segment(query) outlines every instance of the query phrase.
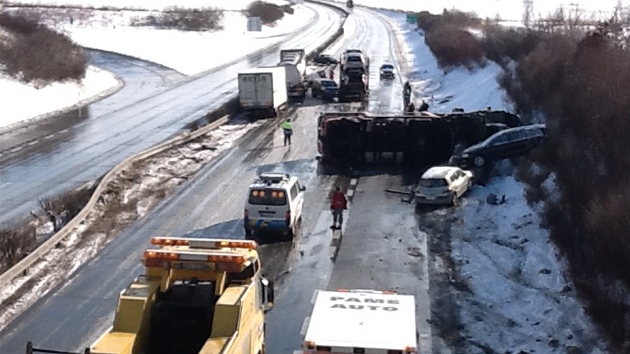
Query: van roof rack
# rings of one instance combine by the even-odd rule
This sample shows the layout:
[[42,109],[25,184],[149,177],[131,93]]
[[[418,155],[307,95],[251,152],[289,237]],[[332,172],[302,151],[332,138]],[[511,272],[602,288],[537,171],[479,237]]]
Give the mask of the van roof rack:
[[261,173],[259,176],[260,180],[261,180],[266,183],[278,183],[290,179],[290,175],[286,173]]

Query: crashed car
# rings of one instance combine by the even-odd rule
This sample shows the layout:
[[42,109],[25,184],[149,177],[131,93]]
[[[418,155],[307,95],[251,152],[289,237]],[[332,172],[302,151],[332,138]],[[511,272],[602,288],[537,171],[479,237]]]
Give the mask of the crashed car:
[[486,166],[489,161],[495,161],[524,155],[540,144],[546,138],[547,132],[545,124],[535,124],[502,130],[492,135],[481,143],[471,146],[463,150],[460,155],[451,157],[452,163],[463,168],[471,168],[475,167],[480,168]]
[[395,69],[393,65],[391,64],[383,64],[380,68],[380,79],[394,79],[395,77]]
[[443,204],[458,205],[461,197],[471,188],[472,184],[473,174],[471,171],[463,170],[457,167],[449,166],[437,166],[429,168],[422,176],[414,193],[415,200],[417,204]]
[[313,59],[313,63],[320,65],[334,65],[338,64],[338,60],[332,56],[330,55],[325,54],[321,54],[319,55]]
[[339,92],[339,88],[336,82],[333,80],[323,78],[321,79],[313,80],[311,87],[311,93],[314,98],[320,98],[324,100],[330,101],[337,97]]

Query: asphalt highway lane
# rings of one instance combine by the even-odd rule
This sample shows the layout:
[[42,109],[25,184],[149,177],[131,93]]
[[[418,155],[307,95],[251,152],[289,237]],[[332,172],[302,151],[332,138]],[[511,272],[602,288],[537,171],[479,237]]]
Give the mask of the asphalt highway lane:
[[[89,106],[89,119],[70,120],[67,128],[52,135],[29,141],[25,146],[20,146],[1,152],[5,156],[0,156],[0,178],[2,182],[0,210],[0,226],[28,216],[29,211],[37,209],[38,200],[62,193],[101,176],[121,161],[180,132],[186,125],[227,101],[229,97],[237,92],[236,76],[239,71],[252,66],[251,58],[245,58],[229,66],[176,83],[134,102],[93,111]],[[308,51],[314,49],[318,42],[314,38],[325,39],[336,31],[341,20],[339,13],[329,8],[311,4],[303,4],[317,11],[314,24],[286,42],[267,51],[257,65],[276,65],[281,48],[303,48]]]

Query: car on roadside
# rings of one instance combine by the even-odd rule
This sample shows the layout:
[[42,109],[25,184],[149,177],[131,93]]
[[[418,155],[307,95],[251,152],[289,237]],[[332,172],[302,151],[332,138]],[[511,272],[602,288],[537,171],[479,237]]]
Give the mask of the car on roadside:
[[380,68],[380,79],[394,79],[395,77],[395,69],[393,65],[391,64],[382,64]]
[[331,55],[325,54],[321,54],[319,55],[313,59],[313,63],[320,65],[334,65],[338,64],[338,60]]
[[414,197],[416,204],[420,205],[425,204],[436,204],[459,205],[460,198],[471,188],[473,181],[473,172],[453,166],[434,166],[424,172],[414,192]]
[[305,187],[301,185],[297,177],[282,173],[263,173],[250,185],[245,203],[244,216],[245,239],[254,240],[261,244],[288,241],[292,240],[299,229],[301,222]]
[[339,88],[337,84],[334,80],[322,78],[323,79],[317,79],[312,81],[311,87],[311,91],[312,97],[321,99],[326,100],[332,100],[338,96]]
[[511,128],[502,130],[492,135],[482,142],[471,146],[465,149],[458,155],[451,158],[451,163],[464,169],[485,167],[491,161],[495,161],[525,155],[540,144],[547,137],[547,130],[545,124],[535,124]]

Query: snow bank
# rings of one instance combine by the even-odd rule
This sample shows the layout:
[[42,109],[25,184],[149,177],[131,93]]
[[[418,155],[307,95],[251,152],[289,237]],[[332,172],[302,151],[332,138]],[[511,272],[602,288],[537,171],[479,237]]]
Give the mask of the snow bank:
[[[10,0],[6,3],[19,3],[39,5],[68,5],[88,7],[132,8],[136,9],[159,10],[172,6],[186,7],[190,8],[213,7],[217,7],[229,10],[240,10],[245,8],[255,0],[232,0],[228,1],[218,0],[184,0],[180,1],[166,0],[138,1],[131,2],[126,0],[65,0],[61,1],[51,0]],[[289,2],[282,0],[264,0],[265,2],[274,3],[280,5],[284,5]]]
[[485,67],[474,69],[472,72],[464,68],[459,67],[447,72],[439,68],[436,60],[431,51],[425,43],[422,31],[417,30],[415,25],[405,23],[405,14],[388,11],[380,11],[388,17],[394,28],[397,28],[396,34],[402,45],[403,56],[409,64],[409,68],[405,74],[413,87],[414,97],[418,100],[423,100],[429,104],[429,110],[436,112],[450,112],[454,108],[462,108],[467,111],[481,110],[490,107],[495,110],[512,110],[512,104],[503,98],[503,91],[496,80],[497,75],[501,72],[501,68],[494,62],[489,62]]
[[[467,284],[471,292],[463,297],[464,301],[461,305],[461,321],[465,323],[463,336],[483,347],[489,347],[494,352],[565,353],[577,348],[589,353],[600,353],[605,344],[600,341],[601,335],[585,312],[574,291],[572,285],[564,276],[566,263],[550,240],[548,231],[542,228],[538,216],[528,205],[524,196],[524,186],[509,175],[495,179],[485,187],[475,187],[463,201],[461,208],[456,213],[459,220],[451,229],[452,243],[452,256],[459,270],[460,276]],[[491,193],[505,197],[505,205],[488,205],[484,200]]]
[[0,130],[16,123],[55,111],[76,105],[79,102],[87,102],[95,100],[115,90],[121,84],[112,73],[89,66],[85,77],[80,84],[74,83],[55,83],[41,89],[10,79],[0,77],[0,97],[2,97],[2,114],[0,118]]
[[[221,65],[265,47],[282,41],[285,36],[314,19],[315,11],[303,6],[294,6],[295,14],[287,14],[273,26],[263,26],[262,32],[247,32],[247,19],[239,12],[226,12],[223,22],[224,29],[216,32],[185,32],[174,30],[162,30],[144,27],[132,27],[128,25],[132,18],[148,14],[147,12],[127,11],[103,12],[90,19],[91,23],[87,24],[77,20],[71,25],[67,23],[58,23],[57,28],[70,36],[72,40],[83,46],[124,54],[164,65],[187,75],[193,75]],[[112,89],[119,83],[112,74],[92,68],[81,85],[71,84],[55,84],[39,90],[7,78],[0,77],[0,97],[5,98],[0,117],[0,128],[74,105]],[[197,6],[201,5],[227,7],[218,2],[195,0],[184,2],[150,2],[156,8],[177,4],[179,6]],[[82,5],[89,3],[93,5],[116,4],[110,0],[99,2],[83,2],[78,0],[74,3]],[[230,1],[230,6],[245,6],[251,1],[243,0]],[[277,4],[286,4],[286,1],[276,0]]]
[[[515,21],[521,21],[523,16],[523,6],[521,1],[509,0],[475,0],[477,1],[463,0],[425,1],[395,0],[354,0],[355,5],[360,5],[378,8],[417,12],[426,11],[437,14],[442,13],[444,9],[456,9],[467,12],[473,12],[482,18],[496,18],[497,16],[504,20]],[[579,1],[561,0],[546,0],[544,1],[533,1],[533,8],[534,17],[544,17],[553,12],[561,6],[568,10],[574,8],[572,4],[579,4],[579,8],[590,14],[594,15],[601,18],[610,16],[617,4],[618,0],[583,0]],[[345,0],[332,0],[332,1],[345,3]]]
[[124,26],[119,23],[128,23],[130,17],[139,15],[129,12],[115,22],[110,24],[79,27],[66,24],[62,28],[71,38],[82,46],[116,52],[161,64],[187,75],[192,75],[226,63],[257,50],[281,41],[283,37],[311,20],[316,15],[313,10],[301,6],[296,8],[293,15],[287,14],[274,27],[264,26],[262,32],[247,32],[247,18],[239,13],[226,13],[223,22],[224,30],[215,32],[186,32],[175,30],[161,30],[150,28]]

